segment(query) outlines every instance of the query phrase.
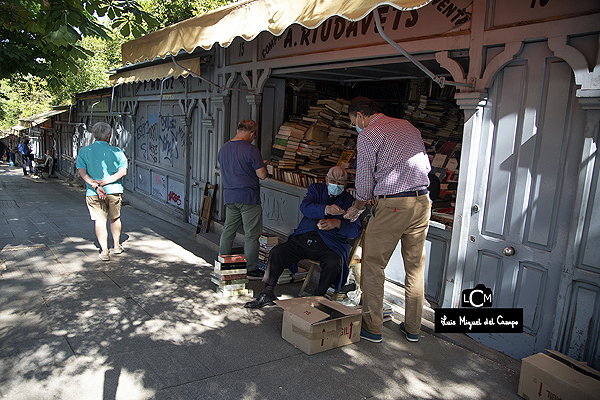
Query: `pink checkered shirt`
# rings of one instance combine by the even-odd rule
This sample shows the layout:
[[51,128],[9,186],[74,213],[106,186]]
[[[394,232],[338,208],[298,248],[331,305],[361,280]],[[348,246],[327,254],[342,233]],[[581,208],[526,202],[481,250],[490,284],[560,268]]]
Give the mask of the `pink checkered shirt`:
[[428,174],[431,168],[420,131],[406,120],[387,117],[383,114],[375,114],[368,126],[358,135],[357,144],[357,160],[356,199],[363,201],[368,201],[378,196],[395,194],[401,192],[425,189],[429,186]]

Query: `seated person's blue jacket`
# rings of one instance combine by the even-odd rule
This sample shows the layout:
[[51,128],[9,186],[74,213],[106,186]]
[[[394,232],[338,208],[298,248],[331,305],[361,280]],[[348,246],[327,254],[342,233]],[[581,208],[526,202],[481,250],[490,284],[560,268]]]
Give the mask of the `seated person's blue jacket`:
[[[341,257],[342,263],[342,271],[340,279],[335,286],[339,291],[345,285],[349,272],[348,263],[349,253],[351,247],[347,239],[353,239],[359,236],[361,231],[360,218],[353,222],[343,218],[343,215],[331,216],[325,216],[325,209],[328,204],[329,196],[326,183],[317,183],[309,186],[307,194],[300,206],[300,210],[304,216],[298,227],[290,237],[313,231],[317,231],[325,244],[333,251]],[[336,204],[346,211],[351,206],[354,200],[353,196],[344,190],[335,200],[332,204]],[[339,228],[326,231],[318,229],[317,224],[323,218],[329,219],[333,218],[342,220]],[[293,265],[288,267],[294,274],[298,269],[297,265]]]

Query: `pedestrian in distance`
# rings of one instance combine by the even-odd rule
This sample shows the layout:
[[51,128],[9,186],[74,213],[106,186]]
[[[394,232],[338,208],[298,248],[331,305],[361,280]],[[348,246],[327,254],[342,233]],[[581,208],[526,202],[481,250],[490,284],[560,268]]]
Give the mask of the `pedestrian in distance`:
[[344,216],[352,221],[360,215],[368,201],[377,200],[366,229],[363,252],[363,298],[361,338],[374,342],[382,342],[385,269],[399,241],[401,242],[402,254],[405,271],[405,321],[400,324],[400,331],[412,342],[418,342],[424,299],[425,243],[431,211],[431,204],[428,194],[430,164],[420,131],[406,120],[385,116],[374,101],[365,97],[357,97],[349,103],[349,114],[351,122],[358,132],[357,147],[356,199]]
[[95,231],[101,250],[99,258],[104,261],[110,260],[108,241],[107,220],[110,220],[110,229],[114,243],[113,254],[120,254],[125,250],[120,242],[120,238],[122,226],[120,216],[123,192],[122,178],[127,174],[127,158],[122,150],[109,144],[113,129],[106,122],[98,122],[92,126],[92,133],[95,140],[92,144],[81,149],[77,155],[76,166],[79,176],[86,182],[86,203],[88,207],[91,219],[95,222]]
[[18,151],[22,157],[22,166],[24,175],[28,175],[27,170],[27,165],[29,168],[29,172],[33,175],[33,170],[32,163],[33,155],[29,146],[29,139],[25,138],[18,146]]
[[262,210],[260,196],[260,180],[267,178],[267,171],[259,149],[251,143],[256,138],[257,123],[250,119],[245,119],[238,122],[236,136],[224,144],[219,151],[218,156],[222,180],[224,202],[226,210],[226,216],[222,234],[220,238],[220,246],[219,255],[231,255],[233,243],[238,228],[242,223],[244,231],[244,251],[247,261],[247,275],[249,279],[262,279],[263,273],[258,267],[259,239],[262,229]]

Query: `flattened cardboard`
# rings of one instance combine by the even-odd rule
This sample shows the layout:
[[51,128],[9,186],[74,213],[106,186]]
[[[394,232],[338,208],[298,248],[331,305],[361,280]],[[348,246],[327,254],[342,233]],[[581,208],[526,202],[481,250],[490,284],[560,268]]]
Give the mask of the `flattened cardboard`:
[[568,400],[600,400],[600,387],[599,372],[582,363],[556,351],[547,351],[551,354],[538,353],[523,359],[522,362],[518,393],[522,398],[530,399],[546,398]]
[[360,339],[361,311],[340,304],[321,297],[305,297],[286,300],[279,300],[274,302],[284,309],[282,328],[282,337],[289,342],[309,355],[356,342]]

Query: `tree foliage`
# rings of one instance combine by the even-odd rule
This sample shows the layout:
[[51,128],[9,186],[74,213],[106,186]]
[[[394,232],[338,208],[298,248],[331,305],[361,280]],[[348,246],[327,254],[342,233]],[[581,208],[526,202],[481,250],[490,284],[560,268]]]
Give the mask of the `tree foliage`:
[[16,124],[20,115],[26,117],[42,113],[49,110],[52,103],[52,97],[48,89],[47,84],[44,79],[30,75],[25,77],[21,76],[15,76],[11,79],[4,79],[0,80],[0,129],[5,130]]
[[150,0],[141,0],[141,4],[142,8],[154,16],[160,21],[160,26],[148,30],[156,30],[185,20],[199,15],[225,5],[235,2],[235,0],[168,0],[164,1]]
[[5,129],[16,124],[20,114],[25,117],[47,111],[50,106],[70,103],[74,94],[108,86],[109,82],[106,72],[119,66],[121,60],[120,45],[125,41],[184,20],[233,2],[233,0],[132,0],[5,0],[0,3],[0,128]]
[[[152,28],[159,25],[157,20],[148,13],[142,10],[135,0],[92,0],[83,2],[79,0],[9,0],[0,3],[0,77],[5,78],[14,74],[25,76],[32,75],[46,78],[51,86],[60,84],[59,75],[69,71],[77,72],[76,61],[92,55],[91,51],[82,46],[79,42],[84,37],[110,38],[109,33],[113,30],[120,32],[125,37],[139,37],[145,33],[145,27]],[[98,18],[104,18],[109,22],[109,26],[104,26]]]

